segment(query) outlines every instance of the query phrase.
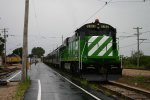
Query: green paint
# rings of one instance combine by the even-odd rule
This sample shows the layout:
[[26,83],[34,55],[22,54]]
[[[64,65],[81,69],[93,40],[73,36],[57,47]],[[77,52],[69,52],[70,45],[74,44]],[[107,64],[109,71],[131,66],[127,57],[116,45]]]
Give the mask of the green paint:
[[98,37],[89,45],[88,50],[90,51],[100,40],[104,37],[100,36]]
[[[111,46],[108,50],[103,56],[107,56],[113,51]],[[113,54],[112,55],[113,57]]]
[[97,51],[92,54],[92,56],[97,56],[104,48],[104,46],[105,48],[107,44],[111,42],[110,41],[112,40],[112,38],[108,38],[97,50]]

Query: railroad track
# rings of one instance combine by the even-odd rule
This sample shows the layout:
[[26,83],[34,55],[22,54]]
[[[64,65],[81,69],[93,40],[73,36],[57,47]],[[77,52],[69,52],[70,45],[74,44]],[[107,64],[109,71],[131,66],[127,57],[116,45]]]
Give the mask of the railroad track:
[[123,84],[116,82],[111,81],[111,82],[106,83],[108,84],[101,84],[101,87],[105,90],[109,91],[110,92],[116,96],[116,98],[120,99],[121,98],[127,100],[150,100],[150,91],[143,90],[138,88],[133,87]]
[[[91,82],[87,84],[100,86],[98,90],[103,93],[106,94],[109,92],[110,93],[110,97],[111,95],[114,99],[121,100],[150,100],[150,91],[147,91],[140,89],[129,86],[127,86],[123,84],[118,83],[113,81],[108,81],[110,82],[105,82],[101,84],[100,85],[98,81],[98,83],[96,82]],[[73,78],[68,75],[67,77],[70,77],[68,78],[74,80]],[[79,82],[79,85],[81,85],[80,82],[78,80],[75,80],[75,81]],[[66,76],[66,75],[67,74],[63,75]],[[59,72],[58,69],[57,71]]]
[[13,74],[11,73],[13,73],[17,70],[19,69],[17,68],[11,68],[13,69],[5,68],[0,68],[0,85],[7,85],[7,82],[3,79],[5,79],[11,75]]

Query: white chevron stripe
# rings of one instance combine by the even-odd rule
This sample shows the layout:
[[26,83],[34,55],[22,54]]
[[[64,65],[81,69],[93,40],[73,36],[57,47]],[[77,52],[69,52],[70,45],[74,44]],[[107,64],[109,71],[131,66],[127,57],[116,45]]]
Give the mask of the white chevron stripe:
[[92,36],[88,41],[88,48],[89,46],[98,36]]
[[110,47],[111,49],[112,45],[112,39],[109,44],[108,42],[107,49],[108,51]]
[[107,50],[105,46],[102,51],[98,54],[98,56],[102,56],[108,51],[111,46],[112,48],[112,39],[109,44],[108,42],[107,48]]
[[[112,40],[107,46],[107,50],[109,50],[112,46]],[[111,50],[111,53],[107,56],[113,56],[113,52]]]
[[107,56],[113,56],[113,52],[112,52]]
[[87,41],[89,42],[93,42],[98,36],[93,36]]
[[106,53],[106,48],[104,48],[105,50],[102,50],[98,55],[98,56],[102,56]]
[[[88,53],[88,56],[91,56],[103,43],[110,37],[106,36],[102,36],[104,37],[91,49]],[[89,41],[88,40],[88,42],[89,42]]]

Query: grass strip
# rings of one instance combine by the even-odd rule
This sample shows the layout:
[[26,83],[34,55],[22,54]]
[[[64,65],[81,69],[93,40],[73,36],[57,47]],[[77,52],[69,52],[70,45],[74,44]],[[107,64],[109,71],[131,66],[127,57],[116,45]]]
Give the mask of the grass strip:
[[19,83],[19,85],[18,85],[15,97],[15,100],[23,100],[24,96],[25,93],[30,86],[31,85],[31,81],[30,78],[27,78],[27,80]]

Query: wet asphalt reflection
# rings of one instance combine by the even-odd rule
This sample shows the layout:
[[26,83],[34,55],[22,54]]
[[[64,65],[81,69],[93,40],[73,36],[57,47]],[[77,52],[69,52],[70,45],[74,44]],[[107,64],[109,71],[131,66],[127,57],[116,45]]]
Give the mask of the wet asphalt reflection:
[[31,68],[28,73],[32,81],[32,84],[30,88],[26,93],[24,99],[25,100],[39,100],[37,99],[38,95],[38,91],[39,87],[38,84],[38,80],[40,80],[41,84],[41,100],[95,100],[90,96],[85,93],[73,85],[71,84],[61,77],[50,68],[46,65],[42,63],[38,63],[35,67],[34,63],[32,66],[31,64]]

